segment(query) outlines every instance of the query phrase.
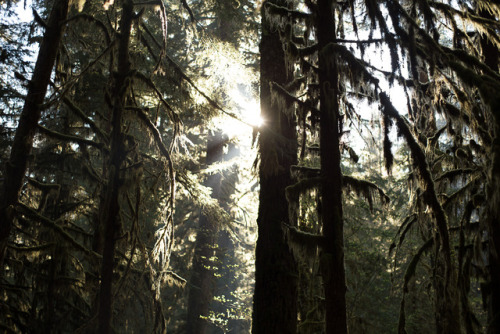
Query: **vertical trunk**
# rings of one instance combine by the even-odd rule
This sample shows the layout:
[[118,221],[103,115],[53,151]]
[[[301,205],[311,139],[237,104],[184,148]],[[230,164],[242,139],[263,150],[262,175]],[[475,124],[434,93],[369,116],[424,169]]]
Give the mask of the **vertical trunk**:
[[323,226],[323,234],[326,240],[320,263],[325,292],[326,314],[326,333],[347,333],[346,310],[346,290],[344,260],[343,226],[342,195],[339,136],[340,132],[339,105],[338,70],[334,55],[324,52],[324,48],[335,40],[335,18],[332,0],[318,0],[318,7],[317,27],[318,35],[319,59],[320,109],[320,149],[321,175],[324,179],[321,191],[322,209],[320,213]]
[[111,332],[112,308],[112,284],[114,268],[114,258],[116,235],[120,227],[120,220],[119,213],[120,209],[119,200],[120,191],[123,181],[120,176],[120,170],[125,159],[126,155],[123,138],[122,123],[125,101],[129,82],[128,78],[131,68],[129,57],[129,50],[130,34],[133,16],[133,4],[131,0],[124,0],[123,5],[122,16],[120,22],[120,30],[118,50],[118,64],[113,91],[113,100],[110,163],[108,178],[103,205],[100,209],[100,223],[104,225],[104,235],[103,256],[101,274],[101,283],[99,295],[99,311],[98,315],[99,333],[106,334]]
[[[275,29],[271,28],[263,9],[262,16],[262,37],[260,47],[261,56],[260,71],[260,94],[261,112],[266,124],[261,128],[259,142],[259,151],[261,164],[259,172],[260,182],[259,208],[258,217],[258,238],[256,246],[256,266],[252,332],[256,334],[267,333],[297,333],[297,267],[286,241],[282,227],[282,222],[288,222],[288,205],[285,195],[285,188],[291,184],[290,166],[296,164],[297,158],[297,144],[295,124],[292,116],[288,116],[277,106],[272,106],[271,101],[270,81],[283,85],[287,82],[287,71],[284,60],[284,55],[278,33]],[[287,1],[268,1],[285,7]]]
[[490,169],[488,180],[488,202],[490,206],[488,214],[488,234],[489,239],[488,243],[489,267],[489,281],[490,293],[488,309],[488,334],[500,333],[500,242],[500,210],[498,206],[500,202],[500,124],[500,119],[495,119],[495,137],[492,150],[492,166]]
[[[214,285],[214,264],[212,259],[215,253],[215,247],[217,231],[217,223],[202,213],[199,223],[199,228],[196,239],[195,251],[194,255],[188,303],[187,326],[187,334],[203,334],[207,332],[209,323],[206,318],[209,314],[210,305],[213,297]],[[207,147],[206,166],[222,160],[224,143],[224,140],[221,132],[209,135]],[[205,185],[212,189],[212,198],[216,199],[220,199],[220,190],[222,175],[219,173],[208,176]]]
[[[491,165],[488,177],[488,202],[490,206],[488,210],[488,248],[489,270],[489,289],[490,295],[488,299],[488,334],[500,333],[500,233],[500,211],[497,204],[500,203],[500,117],[492,110],[494,120],[492,128],[493,141],[491,149]],[[499,65],[500,53],[496,46],[485,36],[481,35],[480,42],[485,63],[494,71],[498,73]],[[489,19],[495,19],[492,14],[484,10],[480,10],[480,16]],[[493,110],[496,107],[497,111],[499,106],[491,106]]]
[[11,151],[9,160],[5,165],[5,179],[0,201],[0,264],[4,256],[6,242],[12,228],[13,214],[10,207],[17,202],[27,167],[28,158],[31,152],[35,133],[41,116],[41,109],[45,96],[63,32],[62,22],[66,19],[68,11],[68,0],[56,0],[51,11],[40,48],[32,78],[30,82],[25,102],[19,121]]

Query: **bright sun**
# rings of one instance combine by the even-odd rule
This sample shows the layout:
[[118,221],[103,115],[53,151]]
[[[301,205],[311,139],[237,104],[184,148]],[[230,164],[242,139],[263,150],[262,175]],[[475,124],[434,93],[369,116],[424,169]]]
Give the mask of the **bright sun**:
[[218,123],[220,127],[228,136],[241,138],[244,137],[251,136],[254,127],[260,127],[264,122],[260,115],[260,107],[259,102],[252,97],[246,96],[236,89],[230,95],[235,105],[235,107],[232,112],[236,115],[238,120],[226,115],[221,118]]

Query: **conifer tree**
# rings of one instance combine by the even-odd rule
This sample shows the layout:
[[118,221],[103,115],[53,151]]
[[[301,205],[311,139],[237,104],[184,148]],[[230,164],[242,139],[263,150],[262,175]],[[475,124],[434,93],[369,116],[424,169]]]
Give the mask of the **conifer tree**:
[[32,149],[35,134],[40,117],[41,109],[48,87],[63,31],[63,22],[67,18],[69,3],[65,0],[55,2],[48,18],[34,71],[16,132],[9,159],[5,166],[5,180],[1,192],[2,192],[0,212],[0,265],[2,264],[6,249],[6,243],[12,229],[14,214],[14,206],[18,200],[27,167],[27,160]]
[[288,204],[285,197],[285,188],[291,184],[290,167],[296,163],[297,155],[296,133],[294,116],[285,105],[274,104],[270,87],[273,82],[284,86],[290,79],[290,72],[286,65],[278,31],[271,24],[272,18],[265,12],[268,4],[286,6],[287,1],[265,1],[262,7],[262,32],[260,46],[260,92],[261,114],[266,124],[260,129],[259,140],[259,179],[260,185],[258,225],[258,238],[256,248],[256,265],[252,331],[254,334],[274,332],[295,333],[297,324],[297,274],[296,263],[284,238],[283,223],[289,224],[288,211]]

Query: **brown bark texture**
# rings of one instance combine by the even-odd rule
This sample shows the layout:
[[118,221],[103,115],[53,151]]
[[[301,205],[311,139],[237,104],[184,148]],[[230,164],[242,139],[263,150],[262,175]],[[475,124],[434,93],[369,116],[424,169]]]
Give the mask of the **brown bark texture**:
[[[500,106],[497,98],[497,105],[491,105],[493,122],[492,130],[493,140],[491,151],[491,165],[488,176],[488,191],[487,193],[489,206],[488,211],[488,249],[489,271],[489,281],[488,314],[488,323],[487,334],[500,333],[500,232],[500,210],[498,206],[500,202],[500,117],[498,113]],[[500,58],[500,52],[489,39],[482,35],[480,41],[485,64],[498,74]],[[494,19],[493,15],[485,10],[481,10],[480,15],[485,18],[490,19]]]
[[339,117],[339,78],[338,69],[336,64],[335,55],[325,53],[324,48],[335,40],[335,17],[332,0],[318,0],[317,27],[319,54],[320,115],[320,149],[321,175],[324,180],[321,189],[322,208],[320,213],[325,241],[320,260],[320,269],[323,281],[325,294],[326,328],[326,333],[347,333],[346,306],[346,290],[344,260],[343,222],[342,199],[342,177],[340,164],[341,160],[339,138],[341,121]]
[[[278,32],[271,27],[263,10],[262,15],[262,34],[260,47],[261,57],[260,70],[261,78],[261,90],[260,94],[261,114],[266,124],[261,128],[259,140],[260,168],[259,172],[260,182],[259,208],[257,221],[258,227],[258,238],[256,248],[256,265],[252,331],[255,334],[274,333],[295,334],[297,330],[297,266],[285,238],[281,223],[289,223],[288,210],[288,204],[285,195],[285,188],[292,184],[290,173],[290,166],[297,163],[297,144],[295,123],[292,116],[285,114],[277,105],[272,105],[271,98],[270,83],[275,82],[284,86],[288,78],[284,58],[284,54]],[[268,1],[281,6],[286,6],[286,1]]]

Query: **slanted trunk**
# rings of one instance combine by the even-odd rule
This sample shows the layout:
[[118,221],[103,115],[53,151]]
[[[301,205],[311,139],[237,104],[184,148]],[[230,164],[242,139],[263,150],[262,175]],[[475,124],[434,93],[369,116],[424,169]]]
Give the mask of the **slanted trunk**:
[[28,86],[28,91],[13,142],[9,160],[5,165],[5,179],[0,200],[0,264],[3,259],[7,241],[12,227],[14,215],[12,207],[18,200],[27,166],[28,158],[31,152],[34,138],[41,115],[41,109],[47,90],[63,31],[63,21],[67,19],[68,7],[68,0],[56,0],[51,11],[40,48],[32,78]]
[[[212,259],[215,253],[215,246],[218,226],[216,222],[208,216],[201,214],[197,236],[193,261],[192,272],[188,302],[188,309],[186,330],[187,334],[202,334],[206,333],[209,326],[208,318],[214,291],[214,264]],[[209,136],[207,144],[206,166],[217,162],[222,161],[223,150],[225,143],[221,132],[217,132]],[[212,189],[212,198],[219,199],[220,195],[222,175],[219,173],[208,176],[205,185]]]
[[321,175],[324,179],[321,189],[322,208],[320,213],[325,241],[320,260],[320,268],[324,286],[325,296],[326,326],[326,333],[347,333],[346,308],[346,290],[344,260],[343,222],[342,199],[342,178],[340,165],[341,161],[339,139],[340,131],[339,102],[338,97],[339,93],[338,72],[335,55],[327,54],[323,51],[327,45],[335,41],[335,18],[332,0],[318,0],[317,24],[319,55],[320,115],[320,149]]
[[124,0],[123,5],[122,16],[120,22],[120,30],[118,50],[118,63],[113,91],[113,101],[111,143],[108,182],[106,186],[103,204],[100,208],[100,224],[104,224],[104,233],[103,256],[101,274],[101,283],[99,295],[99,311],[98,315],[99,333],[104,334],[111,333],[113,281],[115,244],[117,235],[121,225],[119,197],[123,181],[119,174],[126,157],[126,151],[124,145],[124,134],[122,130],[124,107],[129,82],[128,78],[131,68],[129,57],[129,50],[130,34],[133,16],[133,4],[131,0]]
[[[261,90],[260,94],[261,114],[266,124],[261,128],[259,141],[260,167],[259,173],[260,181],[259,209],[257,222],[258,226],[258,238],[256,246],[256,266],[252,332],[256,334],[269,333],[295,334],[297,330],[297,266],[285,239],[282,227],[283,222],[288,223],[288,205],[285,195],[285,188],[292,184],[290,173],[290,166],[296,164],[297,158],[297,150],[296,127],[292,116],[286,114],[277,106],[273,106],[271,102],[271,93],[269,83],[273,81],[283,86],[287,80],[287,71],[284,60],[284,55],[278,33],[276,29],[272,29],[263,10],[262,15],[262,37],[260,46],[261,58],[260,68],[261,80]],[[268,1],[285,7],[287,1]]]

